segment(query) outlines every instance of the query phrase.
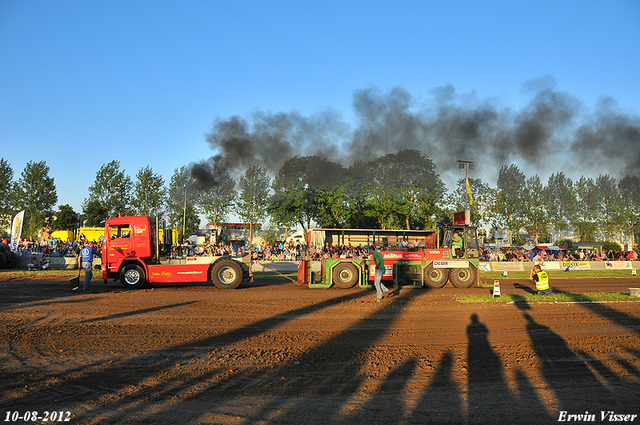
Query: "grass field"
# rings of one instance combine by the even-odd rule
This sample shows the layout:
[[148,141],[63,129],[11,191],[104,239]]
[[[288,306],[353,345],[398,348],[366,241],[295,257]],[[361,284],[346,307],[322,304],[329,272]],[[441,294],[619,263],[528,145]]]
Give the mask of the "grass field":
[[[579,278],[604,278],[627,277],[632,277],[632,271],[627,269],[612,269],[610,270],[575,270],[571,271],[555,270],[547,271],[550,278],[560,278],[564,279]],[[499,271],[485,272],[480,270],[479,275],[480,279],[498,279],[503,277],[503,272]],[[521,279],[528,279],[530,272],[528,271],[508,271],[508,278]]]
[[508,302],[581,302],[604,301],[619,301],[638,300],[638,297],[631,297],[630,295],[616,292],[608,293],[578,294],[571,294],[559,293],[548,296],[532,295],[506,295],[496,298],[490,295],[474,296],[476,295],[460,295],[455,298],[462,302],[473,303]]

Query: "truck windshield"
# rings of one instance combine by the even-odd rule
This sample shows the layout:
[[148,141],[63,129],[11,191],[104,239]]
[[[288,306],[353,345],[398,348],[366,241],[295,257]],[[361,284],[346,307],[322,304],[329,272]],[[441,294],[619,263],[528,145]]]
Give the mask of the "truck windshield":
[[466,233],[467,248],[470,249],[478,249],[477,233],[476,228],[467,228]]
[[444,239],[443,248],[450,248],[452,239],[453,231],[449,230],[448,229],[445,233]]
[[110,225],[109,227],[111,238],[112,239],[129,237],[130,235],[130,229],[128,224],[126,225]]

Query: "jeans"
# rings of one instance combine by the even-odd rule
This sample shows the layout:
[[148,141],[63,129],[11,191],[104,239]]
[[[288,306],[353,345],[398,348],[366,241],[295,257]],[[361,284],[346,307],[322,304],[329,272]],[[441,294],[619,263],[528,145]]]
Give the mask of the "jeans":
[[539,291],[537,291],[541,294],[546,295],[552,295],[553,291],[553,289],[550,285],[549,288],[547,290]]
[[383,292],[388,292],[388,289],[382,284],[381,280],[385,272],[385,269],[377,269],[376,268],[374,285],[376,289],[376,294],[378,299],[381,299],[383,295]]
[[82,263],[82,267],[85,271],[85,273],[83,291],[87,291],[89,288],[89,284],[91,280],[92,276],[92,262],[87,261],[83,261]]

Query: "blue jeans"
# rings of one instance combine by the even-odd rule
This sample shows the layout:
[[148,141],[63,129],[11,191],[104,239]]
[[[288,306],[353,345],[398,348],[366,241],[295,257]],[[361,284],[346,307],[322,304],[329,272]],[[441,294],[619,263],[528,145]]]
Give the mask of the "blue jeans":
[[537,291],[541,294],[546,295],[552,295],[553,289],[549,284],[549,288],[547,290],[539,291]]
[[82,267],[85,271],[85,273],[83,291],[87,291],[89,288],[89,284],[91,280],[92,276],[92,262],[84,261],[82,263]]
[[383,295],[383,292],[388,292],[388,289],[382,284],[381,280],[385,272],[385,269],[377,269],[376,268],[374,285],[376,289],[376,294],[378,299],[381,299]]

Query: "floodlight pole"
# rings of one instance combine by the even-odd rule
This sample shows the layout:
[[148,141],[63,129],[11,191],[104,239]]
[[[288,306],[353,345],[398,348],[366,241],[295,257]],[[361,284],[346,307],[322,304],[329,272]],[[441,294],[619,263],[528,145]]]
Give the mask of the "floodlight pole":
[[184,195],[184,201],[183,220],[183,244],[185,239],[186,223],[186,184],[183,185]]
[[460,169],[464,169],[465,171],[465,184],[464,188],[466,201],[466,210],[470,209],[469,199],[469,195],[467,190],[466,189],[466,183],[468,180],[468,169],[474,169],[474,161],[457,160]]

